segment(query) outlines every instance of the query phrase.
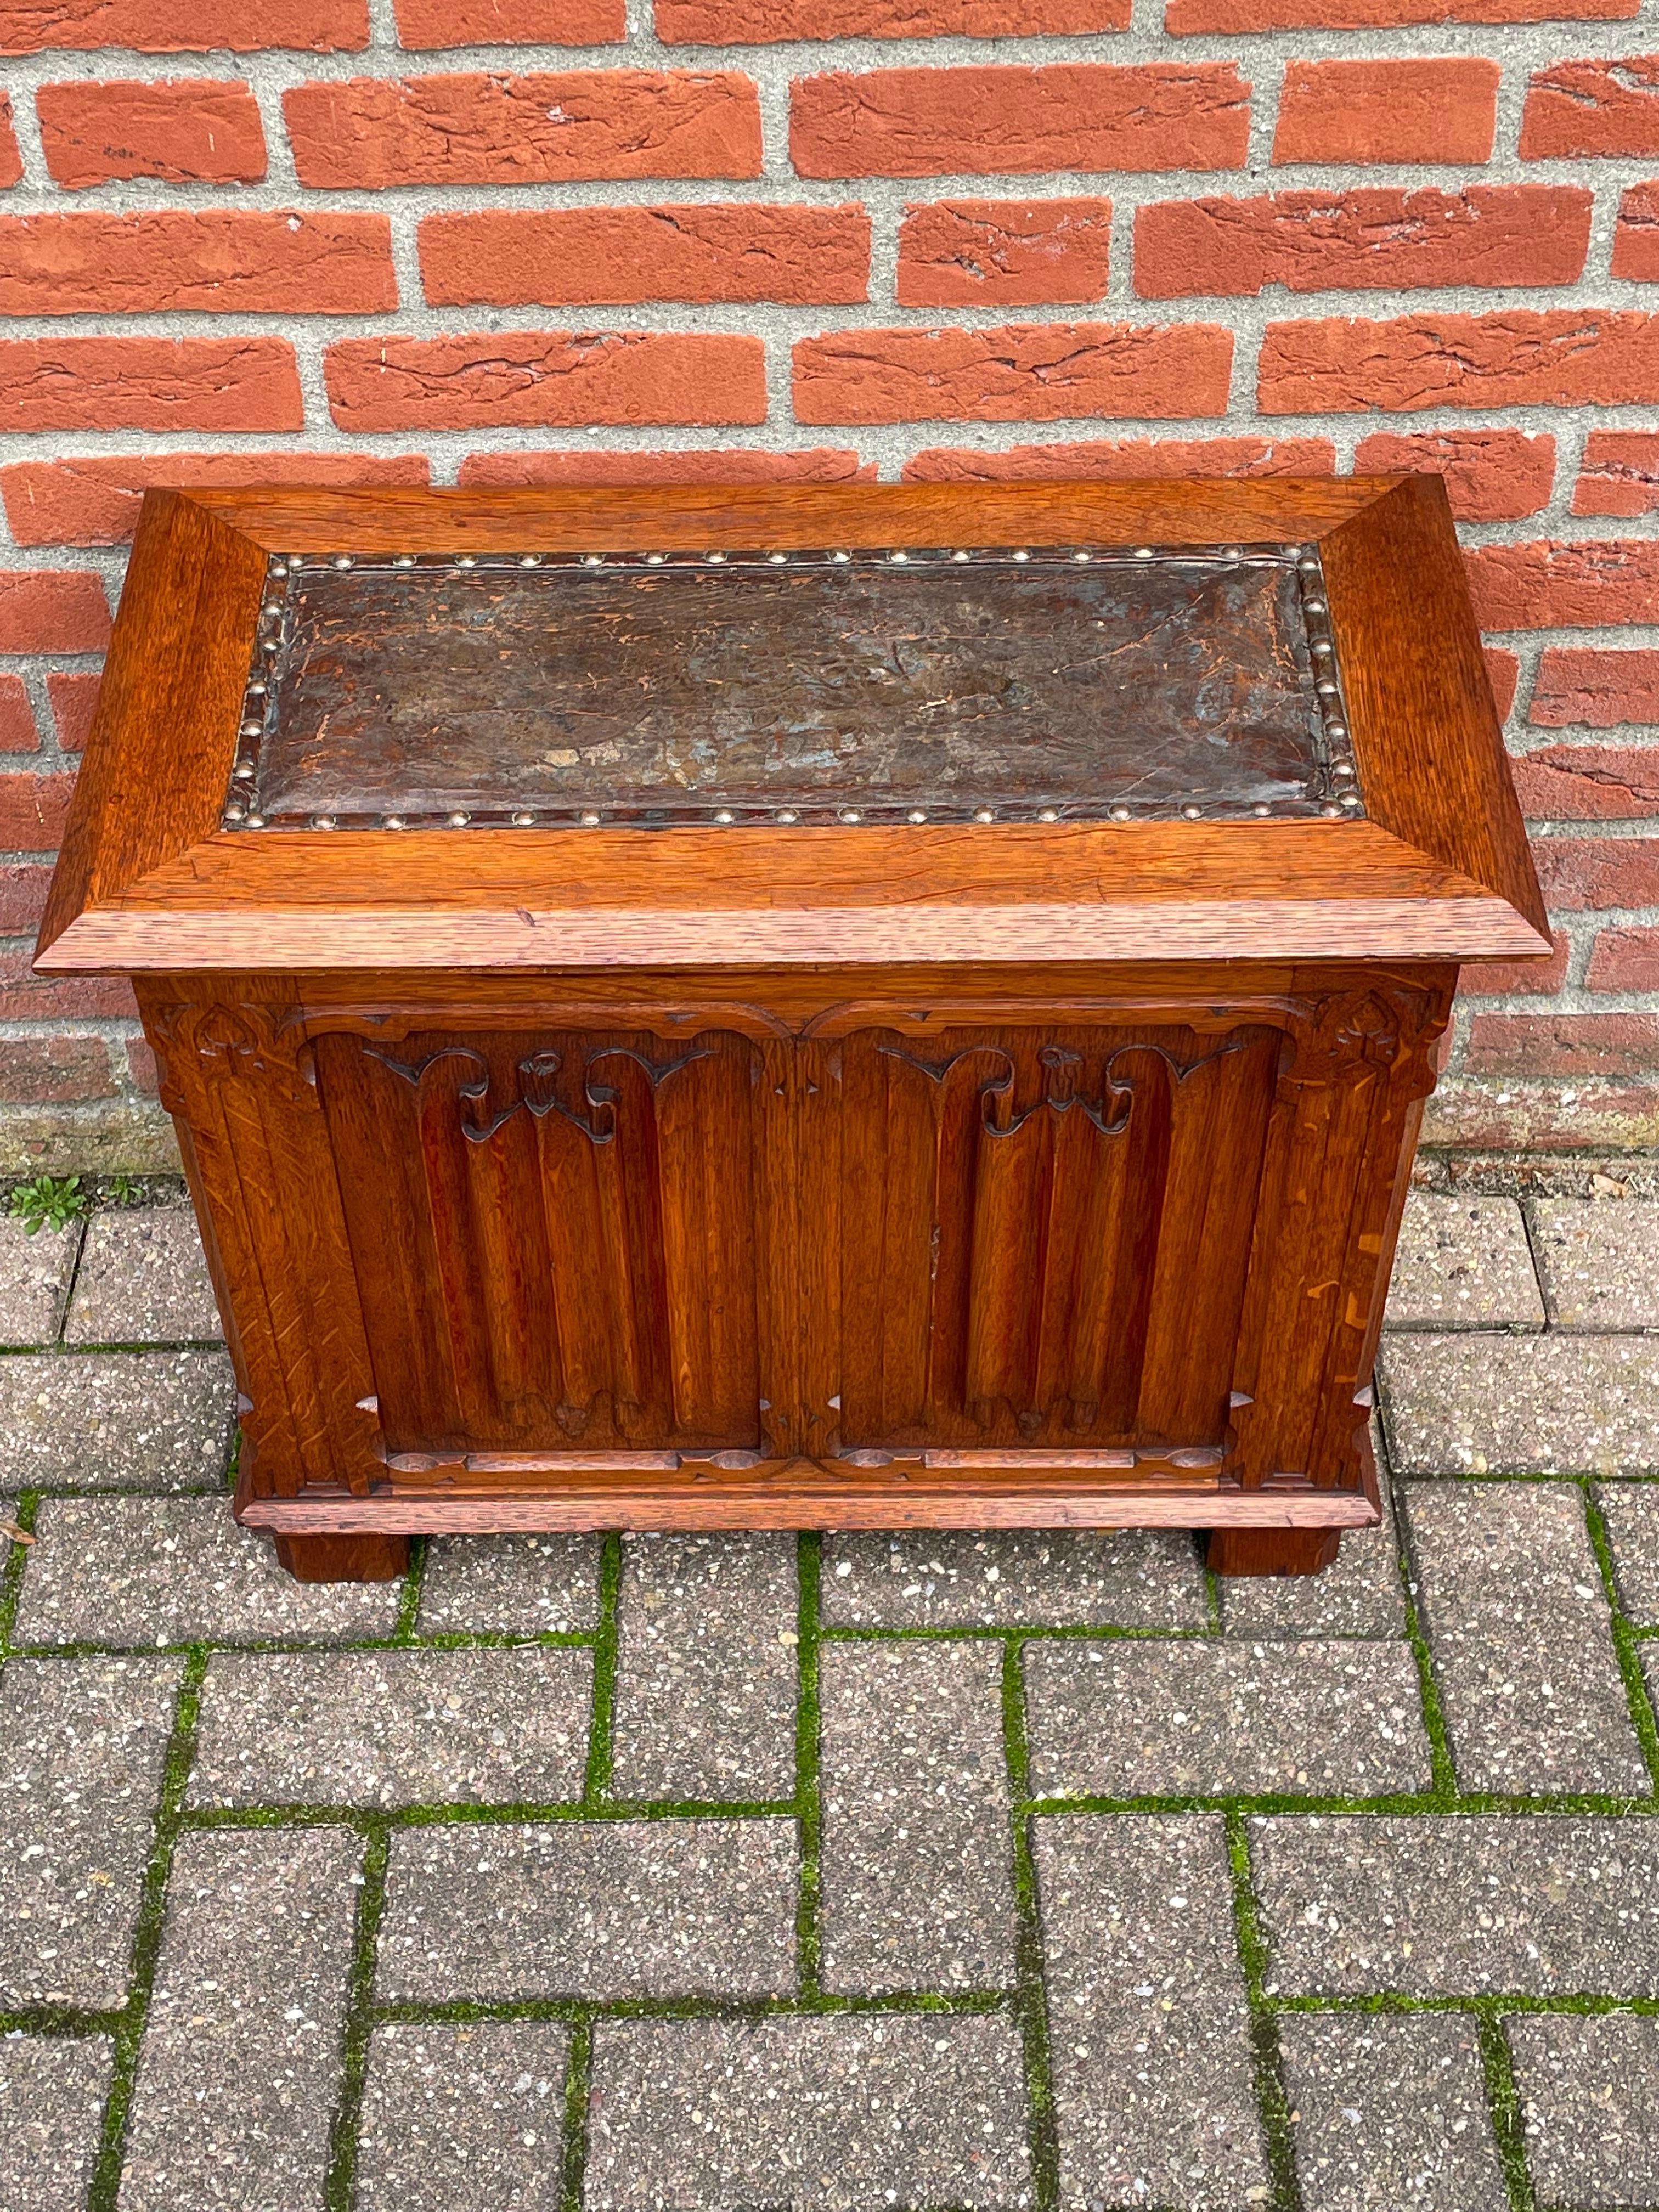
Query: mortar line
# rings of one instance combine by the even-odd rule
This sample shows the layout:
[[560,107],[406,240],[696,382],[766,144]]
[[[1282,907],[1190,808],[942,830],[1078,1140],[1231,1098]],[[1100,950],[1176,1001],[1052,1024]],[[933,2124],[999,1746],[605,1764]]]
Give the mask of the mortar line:
[[[12,1636],[21,1595],[22,1581],[31,1547],[13,1538],[9,1539],[7,1556],[0,1572],[0,1656],[16,1656]],[[13,1504],[12,1520],[26,1534],[33,1534],[41,1494],[37,1488],[18,1492]]]
[[1060,2154],[1040,1906],[1029,1817],[1024,1808],[1030,1796],[1030,1754],[1022,1672],[1022,1638],[1005,1638],[1002,1684],[1005,1754],[1011,1790],[1011,1832],[1017,1933],[1015,2014],[1021,2034],[1027,2093],[1028,2136],[1036,2212],[1056,2212],[1060,2193]]
[[599,1620],[592,1646],[594,1655],[589,1741],[582,1803],[586,1810],[596,1813],[608,1799],[614,1767],[614,1713],[622,1560],[621,1535],[613,1530],[604,1537],[600,1563]]
[[1231,1880],[1236,1939],[1249,2008],[1255,2094],[1272,2191],[1273,2212],[1302,2212],[1294,2136],[1276,2013],[1264,1989],[1268,1959],[1267,1944],[1261,1929],[1250,1864],[1248,1834],[1242,1813],[1231,1809],[1225,1814],[1225,1844]]
[[561,2212],[581,2212],[587,2153],[587,2120],[591,2090],[593,2033],[592,2016],[580,2015],[574,2017],[566,2065],[560,2196]]
[[1624,1686],[1631,1721],[1656,1792],[1659,1797],[1659,1726],[1632,1630],[1620,1602],[1611,1545],[1599,1498],[1589,1477],[1579,1482],[1584,1508],[1587,1531],[1609,1606],[1612,1641]]
[[409,1568],[404,1578],[397,1618],[391,1640],[394,1645],[406,1646],[416,1643],[416,1626],[422,1595],[429,1540],[425,1535],[416,1535],[411,1540]]
[[1455,1766],[1431,1649],[1415,1598],[1421,1582],[1409,1520],[1407,1495],[1396,1480],[1387,1457],[1384,1430],[1383,1473],[1389,1484],[1394,1509],[1397,1571],[1400,1577],[1406,1634],[1416,1664],[1425,1729],[1431,1747],[1432,1783],[1429,1795],[1437,1808],[1453,1808],[1459,1795]]
[[1525,2154],[1525,2135],[1522,2105],[1508,2043],[1495,2008],[1484,2004],[1474,2008],[1490,2118],[1511,2212],[1534,2212],[1535,2199]]
[[796,1924],[799,1986],[803,1998],[822,1996],[821,1857],[822,1828],[820,1669],[822,1541],[819,1531],[802,1531],[797,1541],[798,1583],[797,1656],[799,1689],[796,1715],[796,1768],[799,1863]]
[[362,1882],[356,1911],[353,1952],[341,2041],[342,2067],[339,2095],[332,2123],[325,2197],[325,2212],[351,2212],[359,2143],[359,2128],[373,2026],[373,1996],[379,1932],[385,1905],[389,1839],[386,1824],[376,1823],[368,1835],[362,1865]]

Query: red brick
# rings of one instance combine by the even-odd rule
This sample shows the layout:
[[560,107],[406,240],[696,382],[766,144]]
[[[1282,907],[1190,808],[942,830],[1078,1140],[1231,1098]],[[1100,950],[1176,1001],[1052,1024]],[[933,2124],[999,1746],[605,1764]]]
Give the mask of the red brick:
[[1079,35],[1128,28],[1133,0],[656,0],[655,23],[659,37],[670,43],[727,44],[860,36],[902,38],[941,36],[991,39],[1005,36]]
[[1638,14],[1642,0],[1167,0],[1165,30],[1176,34],[1246,33],[1310,27],[1346,29],[1455,22],[1496,23],[1626,19]]
[[312,82],[288,90],[283,102],[301,181],[329,190],[422,184],[514,184],[571,180],[757,176],[762,166],[760,115],[757,89],[748,77],[732,73],[586,70],[516,76],[437,73],[402,80],[368,78]]
[[1512,764],[1516,788],[1528,819],[1630,819],[1659,813],[1659,746],[1553,745],[1516,759]]
[[37,1020],[60,1018],[137,1018],[137,1008],[131,983],[121,976],[33,975],[30,973],[31,951],[0,949],[0,1019]]
[[97,703],[102,676],[100,672],[51,672],[46,678],[59,748],[67,751],[80,752],[85,750]]
[[1250,88],[1231,62],[1119,67],[1092,64],[910,69],[819,75],[796,81],[793,90],[789,150],[798,174],[820,178],[1064,171],[1217,169],[1242,166],[1248,147]]
[[473,453],[464,458],[457,477],[460,486],[545,484],[610,486],[875,481],[877,469],[850,449],[820,448],[791,453],[740,450],[630,452],[509,450]]
[[1460,976],[1460,994],[1468,998],[1516,994],[1552,997],[1565,985],[1571,945],[1559,931],[1552,933],[1553,956],[1548,959],[1472,963],[1464,967]]
[[110,617],[101,578],[87,571],[17,570],[0,573],[0,653],[101,652],[110,635]]
[[137,1089],[149,1095],[158,1094],[160,1087],[160,1071],[154,1051],[144,1038],[138,1036],[125,1039],[125,1050],[131,1079]]
[[904,306],[1001,306],[1091,302],[1104,297],[1109,274],[1111,204],[1100,198],[1054,198],[1030,202],[969,200],[908,204],[900,228],[896,298]]
[[1507,721],[1514,704],[1519,678],[1519,657],[1516,653],[1504,648],[1489,647],[1483,649],[1487,675],[1500,720]]
[[868,296],[871,224],[863,206],[808,207],[726,203],[712,205],[486,210],[429,216],[418,227],[420,261],[426,298],[434,304],[586,305],[646,301],[781,301],[793,304],[858,302]]
[[1552,837],[1534,842],[1533,857],[1548,905],[1556,911],[1571,911],[1641,908],[1659,905],[1659,838],[1606,836],[1598,838]]
[[1469,58],[1292,61],[1286,65],[1273,148],[1273,162],[1485,164],[1492,152],[1500,65],[1492,59]]
[[1622,992],[1649,992],[1659,990],[1659,928],[1632,927],[1600,931],[1595,941],[1586,978],[1586,988],[1592,991]]
[[13,186],[20,181],[23,174],[23,167],[14,127],[11,104],[9,94],[0,90],[0,188]]
[[21,934],[36,932],[42,917],[53,871],[50,866],[38,864],[15,863],[0,866],[0,934]]
[[1463,285],[1543,285],[1573,282],[1583,270],[1588,246],[1592,195],[1576,186],[1473,186],[1463,191],[1365,187],[1346,191],[1295,191],[1249,198],[1215,197],[1158,203],[1141,207],[1135,220],[1134,289],[1142,297],[1246,296],[1275,284],[1297,292]]
[[1621,1013],[1600,1014],[1511,1015],[1498,1013],[1479,1013],[1473,1018],[1466,1066],[1471,1073],[1513,1072],[1533,1076],[1593,1076],[1612,1078],[1644,1073],[1659,1066],[1659,1014]]
[[40,739],[25,683],[20,675],[0,673],[0,753],[33,752],[39,750]]
[[1543,655],[1529,706],[1529,720],[1534,726],[1546,727],[1584,726],[1605,728],[1627,724],[1659,724],[1659,650],[1549,647]]
[[291,50],[325,52],[365,47],[368,42],[368,0],[264,0],[255,9],[239,0],[0,0],[0,52],[20,54],[54,50],[130,49],[143,52]]
[[106,1097],[116,1093],[104,1040],[94,1036],[74,1034],[52,1037],[0,1040],[0,1103],[36,1105]]
[[1603,59],[1569,60],[1553,65],[1533,76],[1523,115],[1519,150],[1524,159],[1659,154],[1659,53]]
[[344,341],[327,349],[325,375],[332,416],[341,428],[360,431],[557,426],[592,423],[708,425],[763,422],[767,413],[764,352],[761,340],[749,337],[602,333],[508,332],[423,339],[393,337]]
[[257,181],[267,173],[266,149],[259,112],[249,86],[240,81],[184,80],[158,82],[82,81],[42,84],[35,96],[48,172],[58,184],[77,190],[112,179],[153,179],[173,182]]
[[56,337],[0,342],[0,429],[26,431],[63,429],[266,432],[303,428],[304,410],[292,346],[276,337],[173,339],[155,337]]
[[1102,479],[1120,481],[1177,477],[1324,476],[1334,472],[1335,450],[1330,441],[1315,438],[1273,441],[1266,437],[1247,436],[1203,441],[1139,440],[1015,446],[1005,451],[942,447],[923,450],[904,465],[903,479],[908,482]]
[[1538,311],[1512,309],[1486,315],[1424,313],[1391,321],[1332,319],[1269,324],[1261,349],[1258,398],[1263,412],[1288,413],[1538,404],[1638,404],[1659,394],[1659,315],[1588,307]]
[[167,312],[356,313],[390,311],[398,304],[388,218],[375,214],[178,210],[132,214],[82,212],[0,217],[0,313],[33,315]]
[[1611,268],[1613,276],[1644,282],[1659,282],[1659,181],[1634,185],[1623,194],[1615,232]]
[[1659,539],[1487,545],[1467,550],[1465,556],[1477,616],[1485,629],[1498,630],[1581,625],[1650,623],[1659,619]]
[[0,773],[0,849],[19,852],[50,853],[58,847],[75,780],[72,774]]
[[1659,431],[1637,432],[1592,430],[1587,441],[1581,473],[1575,487],[1571,512],[1579,514],[1608,514],[1629,517],[1659,510]]
[[398,44],[407,51],[487,44],[521,44],[544,46],[586,46],[622,40],[627,33],[625,0],[395,0]]
[[144,489],[152,485],[178,488],[299,485],[426,484],[430,465],[424,455],[384,457],[353,454],[280,452],[79,456],[59,461],[24,461],[0,469],[0,494],[13,537],[19,544],[115,544],[131,540]]
[[1361,441],[1356,450],[1354,469],[1358,474],[1431,472],[1443,476],[1454,514],[1462,520],[1484,521],[1520,519],[1539,512],[1549,501],[1553,479],[1556,444],[1550,434],[1528,435],[1517,430],[1473,430],[1411,434],[1375,433]]
[[1233,339],[1231,331],[1212,325],[1188,324],[1162,329],[1103,324],[1005,325],[1001,328],[847,331],[799,340],[793,351],[795,418],[802,422],[844,423],[934,420],[1038,421],[1091,416],[1163,418],[1222,414],[1226,409]]

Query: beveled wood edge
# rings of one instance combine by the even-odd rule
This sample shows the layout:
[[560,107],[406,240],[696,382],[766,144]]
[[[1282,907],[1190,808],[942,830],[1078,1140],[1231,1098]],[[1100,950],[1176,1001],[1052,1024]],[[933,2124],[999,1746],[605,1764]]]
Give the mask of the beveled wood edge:
[[36,957],[39,973],[68,973],[410,967],[560,971],[599,968],[698,969],[830,963],[867,964],[1088,962],[1443,960],[1519,959],[1548,952],[1549,945],[1504,899],[1465,898],[1165,902],[1133,908],[1049,904],[635,912],[583,909],[252,909],[216,913],[113,907],[84,912]]

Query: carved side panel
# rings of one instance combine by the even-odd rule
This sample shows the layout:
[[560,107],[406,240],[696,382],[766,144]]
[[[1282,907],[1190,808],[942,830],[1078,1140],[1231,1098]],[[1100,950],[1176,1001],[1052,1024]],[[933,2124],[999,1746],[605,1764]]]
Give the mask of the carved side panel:
[[925,1045],[889,1031],[866,1031],[842,1041],[842,1436],[850,1447],[1152,1447],[1222,1443],[1255,1199],[1280,1042],[1275,1030],[1253,1028],[1203,1039],[1180,1027],[945,1032]]
[[669,1043],[648,1036],[601,1037],[518,1032],[410,1036],[391,1048],[338,1034],[318,1039],[319,1073],[361,1277],[388,1452],[748,1447],[758,1444],[758,1337],[752,1119],[758,1048],[730,1034]]

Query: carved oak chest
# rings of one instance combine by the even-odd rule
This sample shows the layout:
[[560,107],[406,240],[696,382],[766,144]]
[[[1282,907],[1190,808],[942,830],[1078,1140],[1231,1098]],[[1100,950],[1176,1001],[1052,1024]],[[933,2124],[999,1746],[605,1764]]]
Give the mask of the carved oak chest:
[[149,495],[38,960],[42,969],[131,975],[184,1152],[242,1393],[239,1514],[307,1578],[395,1572],[412,1532],[604,1527],[1178,1525],[1208,1530],[1220,1571],[1312,1571],[1377,1510],[1366,1434],[1370,1370],[1414,1139],[1461,962],[1545,951],[1544,922],[1439,483],[1437,480],[532,494],[269,492]]

